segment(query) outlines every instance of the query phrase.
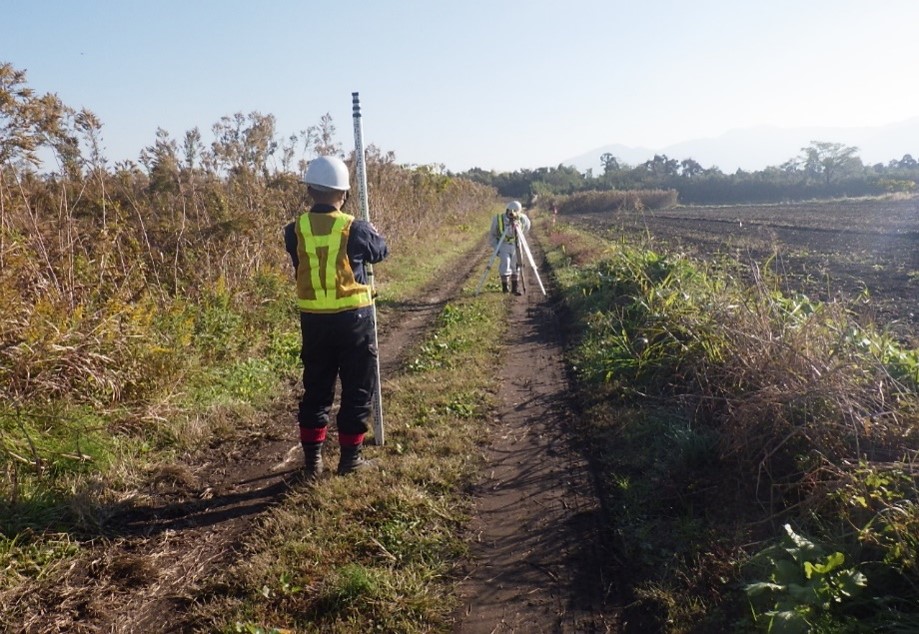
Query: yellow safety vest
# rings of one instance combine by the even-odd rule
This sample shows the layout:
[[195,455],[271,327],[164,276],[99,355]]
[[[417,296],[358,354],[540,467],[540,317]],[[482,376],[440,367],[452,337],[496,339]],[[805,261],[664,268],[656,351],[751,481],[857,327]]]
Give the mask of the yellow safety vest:
[[[500,213],[502,214],[498,214],[498,233],[499,237],[505,233],[505,213]],[[510,232],[505,239],[505,242],[513,244],[516,240],[515,233]]]
[[303,313],[336,313],[372,305],[371,287],[356,281],[347,253],[349,233],[354,217],[339,211],[327,213],[303,213],[296,224],[298,262],[297,275],[298,306]]

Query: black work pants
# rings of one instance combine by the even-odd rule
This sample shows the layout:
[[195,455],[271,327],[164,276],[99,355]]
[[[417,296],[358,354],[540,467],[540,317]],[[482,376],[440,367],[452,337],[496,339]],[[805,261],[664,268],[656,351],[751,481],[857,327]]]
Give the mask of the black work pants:
[[376,366],[377,350],[374,342],[373,307],[368,307],[331,314],[301,313],[303,377],[304,393],[299,405],[298,420],[300,428],[321,429],[328,426],[335,393],[336,379],[340,379],[342,388],[337,423],[339,433],[349,435],[367,433],[373,395],[376,385]]

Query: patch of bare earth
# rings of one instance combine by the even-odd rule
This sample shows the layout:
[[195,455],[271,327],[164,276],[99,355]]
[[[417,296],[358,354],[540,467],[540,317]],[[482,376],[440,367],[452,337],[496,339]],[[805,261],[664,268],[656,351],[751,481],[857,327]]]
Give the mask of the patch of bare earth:
[[600,551],[602,544],[600,511],[587,464],[571,434],[573,418],[560,334],[564,329],[551,304],[532,279],[525,297],[507,296],[512,305],[505,351],[500,360],[499,410],[487,432],[490,442],[485,450],[486,470],[475,490],[477,513],[472,529],[474,533],[473,558],[460,590],[462,603],[453,632],[458,634],[619,632],[617,610],[610,607],[612,580],[604,576]]

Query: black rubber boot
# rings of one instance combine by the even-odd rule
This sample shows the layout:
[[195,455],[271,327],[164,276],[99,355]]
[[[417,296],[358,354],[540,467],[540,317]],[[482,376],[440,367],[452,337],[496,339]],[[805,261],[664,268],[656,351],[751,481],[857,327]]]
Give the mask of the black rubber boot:
[[513,294],[518,296],[522,294],[520,290],[519,291],[518,281],[516,278],[512,278],[512,289],[511,289]]
[[509,291],[508,282],[508,278],[506,277],[502,277],[501,280],[502,292],[504,293],[508,293]]
[[322,447],[322,443],[313,443],[301,442],[304,451],[305,463],[303,474],[306,479],[312,480],[320,477],[324,471],[324,465],[321,452]]
[[370,460],[365,460],[361,454],[361,445],[346,447],[341,447],[341,455],[337,470],[337,475],[345,475],[374,466],[374,462]]

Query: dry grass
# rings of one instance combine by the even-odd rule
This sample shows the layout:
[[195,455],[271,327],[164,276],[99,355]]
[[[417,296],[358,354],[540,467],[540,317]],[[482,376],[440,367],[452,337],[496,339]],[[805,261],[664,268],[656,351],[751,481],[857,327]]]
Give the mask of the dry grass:
[[803,502],[809,511],[816,511],[828,485],[817,485],[846,465],[856,465],[861,461],[880,463],[900,459],[917,443],[919,431],[915,388],[894,377],[883,361],[855,339],[871,336],[855,323],[843,304],[816,304],[805,299],[778,295],[771,284],[759,277],[753,292],[715,308],[714,320],[720,324],[719,358],[696,370],[702,399],[714,403],[725,426],[721,446],[722,458],[739,464],[739,473],[756,474],[754,489],[758,498],[769,500],[769,509],[778,513]]

